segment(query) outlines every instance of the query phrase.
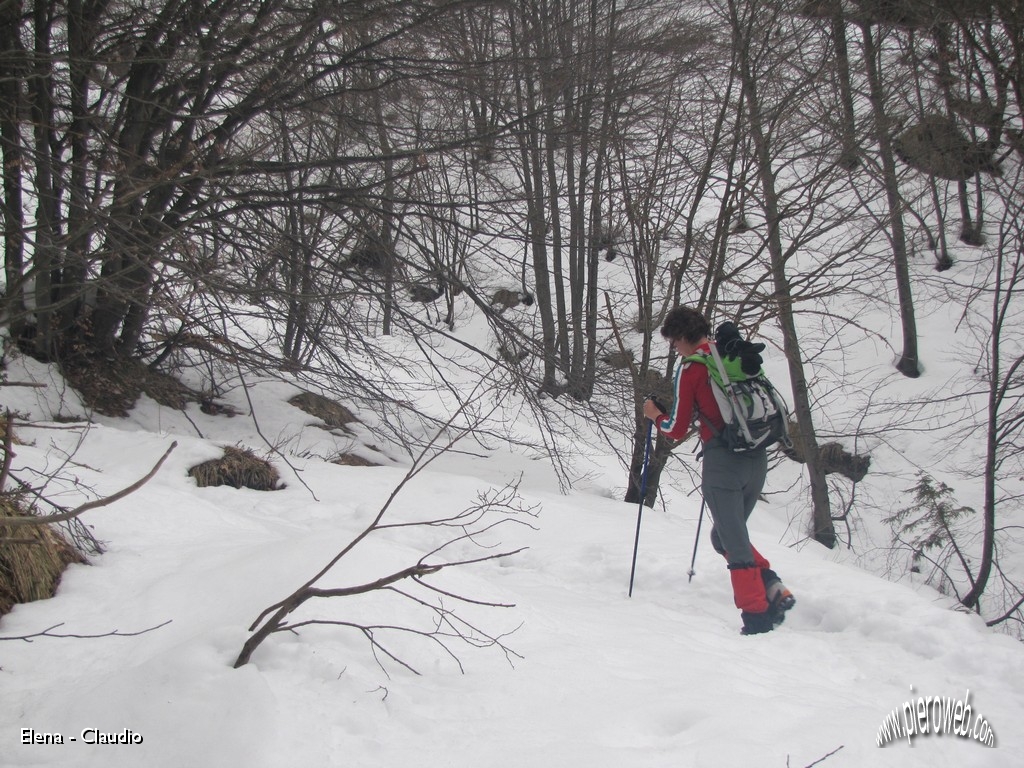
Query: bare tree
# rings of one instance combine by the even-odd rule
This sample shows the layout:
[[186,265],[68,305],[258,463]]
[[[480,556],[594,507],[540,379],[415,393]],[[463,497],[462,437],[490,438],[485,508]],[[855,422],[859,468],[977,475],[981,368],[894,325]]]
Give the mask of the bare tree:
[[1014,494],[1003,487],[1007,479],[1019,474],[1021,463],[1021,437],[1024,432],[1024,412],[1021,408],[1023,380],[1021,374],[1024,363],[1024,348],[1018,331],[1021,314],[1021,293],[1024,282],[1024,230],[1021,225],[1024,202],[1018,190],[1002,198],[1003,213],[999,220],[998,238],[990,275],[986,285],[977,291],[976,299],[989,309],[980,336],[989,342],[982,365],[987,391],[984,425],[985,447],[983,468],[980,474],[984,486],[983,536],[979,561],[968,592],[960,600],[968,608],[977,608],[994,571],[998,568],[996,538],[998,530],[997,510],[1004,512],[1019,503]]
[[[13,15],[4,27],[12,56],[5,57],[0,125],[5,166],[19,171],[5,178],[5,227],[9,308],[19,312],[12,322],[33,328],[33,354],[48,359],[95,354],[134,354],[157,312],[174,312],[173,304],[229,267],[232,252],[243,262],[248,249],[246,226],[274,209],[283,212],[275,226],[295,243],[302,208],[335,206],[343,228],[365,233],[372,220],[358,212],[380,212],[395,204],[393,181],[424,150],[390,144],[382,148],[378,131],[360,130],[345,111],[330,129],[345,140],[316,143],[287,135],[295,129],[312,132],[327,126],[325,105],[361,101],[366,84],[353,76],[359,71],[385,71],[377,84],[410,79],[412,69],[386,49],[390,40],[414,36],[461,3],[391,2],[344,6],[317,4],[300,9],[276,1],[234,0],[213,6],[152,1],[142,5],[76,4],[65,18],[58,3],[35,3],[31,14]],[[382,168],[383,174],[339,175],[342,170]],[[20,40],[34,40],[34,55],[18,53]],[[281,150],[287,140],[296,142],[291,154]],[[335,239],[344,240],[347,233],[334,228]],[[21,311],[30,295],[33,312]],[[257,236],[255,243],[270,243],[275,239]],[[282,136],[280,119],[290,115]]]
[[[348,627],[362,633],[369,642],[375,657],[379,652],[407,669],[416,670],[388,647],[386,638],[390,633],[419,635],[436,644],[462,667],[450,643],[457,642],[477,647],[498,647],[507,657],[515,654],[505,644],[502,636],[487,633],[446,605],[446,598],[458,603],[500,607],[509,606],[464,595],[433,583],[430,578],[446,570],[514,556],[524,548],[494,551],[495,545],[485,545],[488,535],[509,523],[530,524],[525,518],[536,514],[536,508],[527,508],[521,503],[515,483],[480,495],[476,503],[459,512],[403,522],[391,522],[388,515],[393,503],[405,487],[434,460],[470,431],[460,430],[445,442],[440,441],[452,424],[451,420],[424,449],[369,524],[311,578],[288,596],[265,609],[248,629],[253,633],[243,646],[234,664],[236,668],[248,663],[256,649],[272,634],[317,624]],[[323,588],[316,585],[340,562],[363,542],[381,531],[416,526],[451,531],[451,535],[408,567],[388,571],[375,579],[349,587]],[[409,609],[424,609],[430,618],[426,624],[378,625],[324,618],[289,620],[289,616],[310,600],[340,597],[350,597],[374,592],[394,593],[408,601]],[[473,557],[445,554],[466,543],[481,548],[483,554]],[[409,581],[408,589],[401,585]]]
[[902,330],[902,349],[896,367],[903,375],[914,378],[920,375],[920,363],[918,351],[918,339],[909,266],[909,258],[903,211],[903,201],[900,194],[895,155],[892,143],[892,123],[887,114],[882,52],[869,21],[860,21],[860,27],[862,36],[864,60],[869,86],[869,96],[873,119],[873,137],[877,143],[888,210],[887,226],[893,251],[893,259]]
[[[630,367],[631,383],[628,394],[636,412],[625,502],[639,502],[648,424],[640,408],[647,395],[656,394],[667,404],[673,396],[669,382],[676,360],[673,354],[662,356],[663,342],[657,331],[665,312],[683,301],[711,313],[717,305],[724,276],[723,261],[736,207],[735,153],[740,134],[731,131],[729,99],[705,99],[700,94],[714,92],[725,82],[722,93],[730,94],[735,82],[707,62],[714,57],[714,48],[702,45],[699,49],[705,67],[679,72],[665,86],[657,103],[632,115],[630,121],[645,127],[647,139],[643,144],[629,138],[636,130],[617,130],[613,148],[616,158],[612,177],[622,198],[623,231],[616,249],[625,251],[635,296],[609,301],[608,312],[621,352],[629,352],[636,362]],[[648,458],[645,504],[654,505],[662,473],[670,453],[678,448],[659,435]],[[708,205],[718,205],[719,215],[710,225],[697,219]],[[623,340],[627,330],[641,341],[627,350]],[[716,189],[711,180],[716,173],[725,178],[725,191]]]
[[[794,406],[808,469],[812,503],[811,533],[814,539],[830,548],[837,543],[826,478],[817,441],[809,387],[797,324],[799,289],[794,286],[793,263],[800,250],[839,224],[827,202],[836,190],[835,161],[823,146],[815,146],[821,135],[807,130],[814,118],[800,107],[814,88],[823,63],[819,38],[808,24],[781,13],[772,3],[729,1],[725,10],[732,34],[733,53],[742,85],[741,105],[751,143],[765,225],[763,246],[767,253],[773,289],[772,302],[780,326],[792,387]],[[794,176],[779,170],[791,163],[801,171]]]
[[672,80],[691,66],[697,35],[681,23],[678,8],[655,0],[620,7],[616,2],[580,3],[559,1],[547,7],[524,5],[510,14],[509,21],[520,128],[513,134],[518,148],[513,160],[524,190],[529,258],[543,337],[543,390],[555,395],[564,393],[581,402],[589,399],[594,391],[601,310],[599,274],[602,259],[621,253],[624,258],[644,258],[629,238],[628,192],[635,171],[629,156],[656,146],[657,138],[646,139],[644,131],[658,122],[652,119],[660,96],[672,98]]

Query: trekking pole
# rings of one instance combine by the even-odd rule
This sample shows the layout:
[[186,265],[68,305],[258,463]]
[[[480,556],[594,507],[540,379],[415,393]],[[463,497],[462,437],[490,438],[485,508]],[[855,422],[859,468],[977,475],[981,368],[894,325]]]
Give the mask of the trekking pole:
[[695,539],[690,568],[688,572],[688,583],[692,582],[692,578],[695,574],[694,566],[699,540],[702,520],[704,515],[704,511],[706,506],[706,499],[702,498],[702,502]]
[[654,423],[653,421],[648,420],[648,427],[644,452],[639,495],[639,500],[636,529],[628,594],[631,598],[634,580],[642,515],[646,494],[647,475]]

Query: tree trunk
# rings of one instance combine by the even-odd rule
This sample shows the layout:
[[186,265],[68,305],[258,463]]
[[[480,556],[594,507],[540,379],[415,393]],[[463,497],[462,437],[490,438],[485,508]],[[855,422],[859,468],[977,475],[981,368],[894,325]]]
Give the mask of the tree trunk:
[[895,278],[901,321],[903,348],[895,367],[905,376],[916,379],[920,374],[920,366],[907,243],[902,210],[903,203],[899,189],[899,182],[886,111],[880,59],[868,22],[860,22],[864,44],[864,56],[869,86],[869,98],[872,108],[882,168],[882,177],[889,213],[890,234],[893,251]]
[[836,72],[839,83],[839,92],[842,111],[840,164],[851,171],[859,165],[858,149],[856,141],[856,123],[845,20],[841,3],[836,1],[831,23],[831,33],[836,55]]
[[54,134],[54,98],[51,90],[55,84],[48,69],[51,41],[50,30],[52,19],[47,13],[50,9],[48,3],[36,3],[33,8],[36,61],[29,84],[35,160],[34,167],[37,201],[35,216],[36,222],[36,233],[33,251],[33,267],[35,287],[33,297],[36,319],[35,355],[41,359],[54,359],[58,347],[53,320],[53,273],[59,266],[60,215],[59,210],[60,184],[53,154],[59,143]]
[[61,306],[58,312],[57,332],[62,343],[66,345],[70,341],[67,337],[81,317],[84,300],[83,290],[87,277],[87,262],[92,236],[91,215],[89,211],[88,170],[90,161],[88,143],[92,130],[88,101],[93,75],[90,52],[97,23],[95,18],[87,17],[81,0],[72,0],[68,5],[68,28],[70,93],[72,118],[70,126],[71,159],[67,223],[67,246],[59,279],[55,287],[56,300]]
[[553,305],[552,278],[546,234],[548,214],[546,206],[544,164],[542,150],[541,107],[531,55],[525,48],[539,33],[532,29],[532,21],[525,16],[525,11],[513,9],[509,13],[512,53],[512,64],[518,114],[526,116],[516,134],[527,215],[527,258],[533,270],[535,302],[541,320],[543,368],[540,391],[552,395],[559,394],[557,375],[558,333]]
[[25,219],[23,206],[24,154],[20,129],[25,106],[20,85],[28,75],[28,57],[18,38],[21,29],[21,2],[0,3],[0,49],[6,53],[0,68],[0,160],[3,170],[3,204],[0,213],[3,229],[4,263],[6,289],[0,298],[0,308],[10,324],[12,337],[20,339],[26,324],[26,308],[23,292],[24,273]]
[[982,550],[977,575],[972,582],[971,589],[960,601],[965,607],[978,609],[980,599],[986,588],[995,563],[996,499],[996,478],[999,462],[1000,435],[1016,444],[1016,431],[1005,426],[1000,420],[1000,411],[1017,367],[1023,360],[1019,358],[1004,374],[1001,365],[1001,345],[1004,323],[1022,276],[1019,254],[1015,255],[1018,265],[1005,276],[1003,253],[997,253],[992,283],[993,289],[989,359],[987,418],[985,433],[985,465],[983,478],[984,496]]
[[735,47],[743,89],[743,101],[746,106],[747,124],[753,144],[767,228],[767,244],[783,342],[791,379],[795,411],[806,451],[812,503],[812,519],[811,532],[814,539],[829,548],[834,548],[837,540],[831,513],[827,481],[821,462],[811,411],[807,384],[796,326],[792,295],[786,272],[786,257],[781,238],[779,200],[772,163],[771,147],[763,123],[765,118],[751,61],[752,27],[743,25],[735,5],[731,0],[730,5]]

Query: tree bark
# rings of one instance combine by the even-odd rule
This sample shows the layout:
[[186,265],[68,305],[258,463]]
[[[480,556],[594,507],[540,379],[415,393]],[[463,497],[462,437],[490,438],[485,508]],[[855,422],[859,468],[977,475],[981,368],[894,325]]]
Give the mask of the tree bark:
[[902,374],[913,379],[921,375],[917,333],[906,236],[902,210],[903,206],[890,131],[890,123],[885,108],[885,97],[879,53],[869,23],[860,22],[864,46],[864,57],[869,85],[869,99],[871,104],[882,169],[882,180],[888,205],[890,234],[893,251],[893,261],[902,332],[902,351],[895,367]]
[[781,237],[779,200],[772,163],[772,149],[764,126],[765,114],[762,109],[757,79],[752,67],[752,37],[755,27],[744,23],[734,0],[730,0],[730,13],[733,30],[735,52],[743,88],[743,102],[746,107],[747,124],[753,145],[767,229],[767,244],[774,287],[774,294],[792,386],[795,413],[801,430],[801,439],[806,450],[812,505],[811,533],[814,539],[828,548],[833,548],[837,541],[830,505],[826,475],[821,464],[810,404],[810,399],[796,324],[792,293],[786,271],[786,256]]

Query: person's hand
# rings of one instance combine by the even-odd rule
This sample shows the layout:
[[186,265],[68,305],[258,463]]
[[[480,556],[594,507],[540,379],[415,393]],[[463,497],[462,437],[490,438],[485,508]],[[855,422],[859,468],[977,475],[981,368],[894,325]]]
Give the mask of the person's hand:
[[643,408],[643,412],[646,418],[656,423],[659,418],[664,415],[664,411],[653,398],[648,398],[644,401]]

